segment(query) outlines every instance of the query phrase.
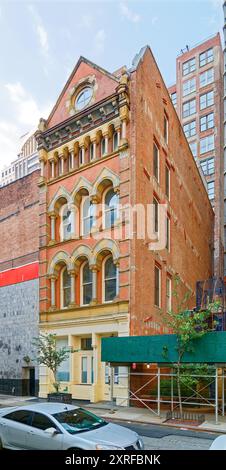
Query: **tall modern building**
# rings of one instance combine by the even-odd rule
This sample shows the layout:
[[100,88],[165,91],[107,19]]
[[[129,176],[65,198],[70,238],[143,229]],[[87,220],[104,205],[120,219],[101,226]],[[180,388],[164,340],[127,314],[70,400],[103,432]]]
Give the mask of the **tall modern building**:
[[[81,57],[64,87],[47,121],[41,120],[36,135],[41,166],[40,189],[40,243],[39,256],[40,278],[40,331],[56,333],[58,344],[72,347],[76,351],[59,367],[58,376],[63,390],[69,390],[75,398],[96,401],[109,399],[108,365],[101,361],[101,339],[108,336],[153,335],[169,332],[162,319],[165,312],[175,306],[175,298],[172,294],[174,276],[181,278],[180,297],[187,291],[194,295],[197,280],[212,277],[213,210],[205,187],[163,80],[150,48],[146,46],[136,55],[130,68],[114,74]],[[115,369],[115,396],[118,404],[128,400],[128,371],[126,366],[122,371]],[[46,367],[40,366],[40,396],[45,397],[52,388],[52,377]],[[195,294],[191,302],[195,307]]]
[[0,175],[0,187],[3,187],[14,181],[27,175],[40,168],[38,156],[37,147],[36,141],[34,136],[34,132],[29,132],[31,133],[27,133],[20,138],[20,146],[18,155],[16,160],[15,160],[8,166],[2,169]]
[[223,277],[224,241],[224,175],[223,140],[223,105],[222,101],[223,85],[223,55],[220,36],[219,33],[209,39],[199,44],[191,49],[187,46],[185,51],[182,50],[176,61],[176,84],[170,87],[169,91],[173,103],[175,107],[194,157],[200,170],[204,175],[206,180],[209,198],[213,206],[215,215],[214,246],[214,274],[219,277]]

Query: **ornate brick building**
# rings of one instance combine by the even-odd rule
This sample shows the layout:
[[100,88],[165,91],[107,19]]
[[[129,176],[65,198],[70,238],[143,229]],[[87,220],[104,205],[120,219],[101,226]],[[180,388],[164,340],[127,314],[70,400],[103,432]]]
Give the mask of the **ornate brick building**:
[[[162,314],[173,305],[172,284],[174,275],[180,275],[184,290],[195,291],[196,280],[212,276],[213,212],[206,190],[164,83],[149,47],[145,47],[136,56],[130,69],[122,68],[119,73],[111,74],[84,58],[80,58],[57,101],[47,121],[41,120],[36,135],[41,166],[40,191],[40,331],[56,333],[59,345],[68,345],[77,351],[58,369],[58,378],[62,382],[61,387],[71,392],[74,398],[94,400],[109,400],[108,368],[101,360],[101,339],[105,336],[147,335],[165,332],[162,321]],[[153,238],[146,230],[142,232],[143,214],[141,226],[136,222],[128,233],[128,225],[132,217],[125,211],[138,205],[146,210],[148,203],[153,208]],[[121,371],[119,380],[117,367],[115,373],[115,392],[118,403],[128,394],[127,369]],[[40,396],[44,397],[51,388],[51,379],[45,367],[40,367]],[[162,206],[165,210],[163,233],[160,217]],[[138,227],[142,233],[138,235]]]

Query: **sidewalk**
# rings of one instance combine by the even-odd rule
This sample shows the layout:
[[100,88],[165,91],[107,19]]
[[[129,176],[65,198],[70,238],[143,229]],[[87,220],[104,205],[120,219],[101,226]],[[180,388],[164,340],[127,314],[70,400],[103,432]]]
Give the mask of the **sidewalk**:
[[[146,424],[150,424],[167,426],[188,429],[192,429],[198,431],[204,431],[220,433],[226,433],[226,417],[219,416],[217,425],[215,422],[215,415],[206,413],[205,415],[206,421],[198,426],[183,424],[174,424],[166,422],[166,412],[162,412],[160,417],[155,414],[148,409],[131,407],[119,407],[115,406],[112,408],[111,404],[107,402],[94,403],[84,402],[73,400],[73,405],[80,406],[106,419],[116,420]],[[0,395],[0,408],[12,406],[22,406],[45,401],[44,399],[40,399],[36,397],[20,397],[4,395]]]

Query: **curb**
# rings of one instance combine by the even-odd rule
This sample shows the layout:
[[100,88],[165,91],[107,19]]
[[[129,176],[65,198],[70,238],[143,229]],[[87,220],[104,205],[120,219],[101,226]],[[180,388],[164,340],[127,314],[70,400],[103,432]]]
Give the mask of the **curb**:
[[[141,421],[137,419],[135,420],[130,419],[132,418],[119,417],[115,417],[112,412],[112,416],[106,416],[102,415],[102,417],[108,419],[108,418],[114,421],[123,421],[133,423],[143,424],[148,425],[148,424],[166,427],[170,427],[175,428],[181,430],[191,430],[195,432],[198,432],[218,434],[220,433],[222,434],[226,434],[226,430],[224,431],[218,430],[214,430],[211,428],[204,428],[206,429],[195,427],[196,426],[184,425],[184,427],[181,425],[172,424],[161,422],[145,421]],[[99,408],[95,408],[99,410],[101,409]]]

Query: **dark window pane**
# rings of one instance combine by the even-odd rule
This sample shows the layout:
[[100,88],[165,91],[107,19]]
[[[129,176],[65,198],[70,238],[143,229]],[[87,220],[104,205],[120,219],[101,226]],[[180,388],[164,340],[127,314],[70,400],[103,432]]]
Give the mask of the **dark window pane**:
[[4,416],[4,418],[14,421],[24,424],[30,424],[31,420],[32,413],[26,410],[18,410],[20,411],[16,411]]
[[92,298],[92,284],[87,284],[83,286],[83,302],[84,306],[85,304],[89,304],[91,302]]
[[113,262],[112,258],[110,258],[106,261],[105,266],[105,278],[111,278],[116,277],[116,267],[114,263]]
[[47,417],[44,415],[40,413],[36,413],[36,411],[33,416],[32,425],[32,427],[39,428],[37,429],[45,430],[52,427],[56,428],[56,426],[53,421],[52,421]]
[[155,268],[155,295],[154,299],[155,301],[155,305],[159,307],[160,305],[160,269],[156,267]]
[[109,301],[113,300],[116,296],[116,277],[115,279],[107,280],[105,280],[105,301]]

